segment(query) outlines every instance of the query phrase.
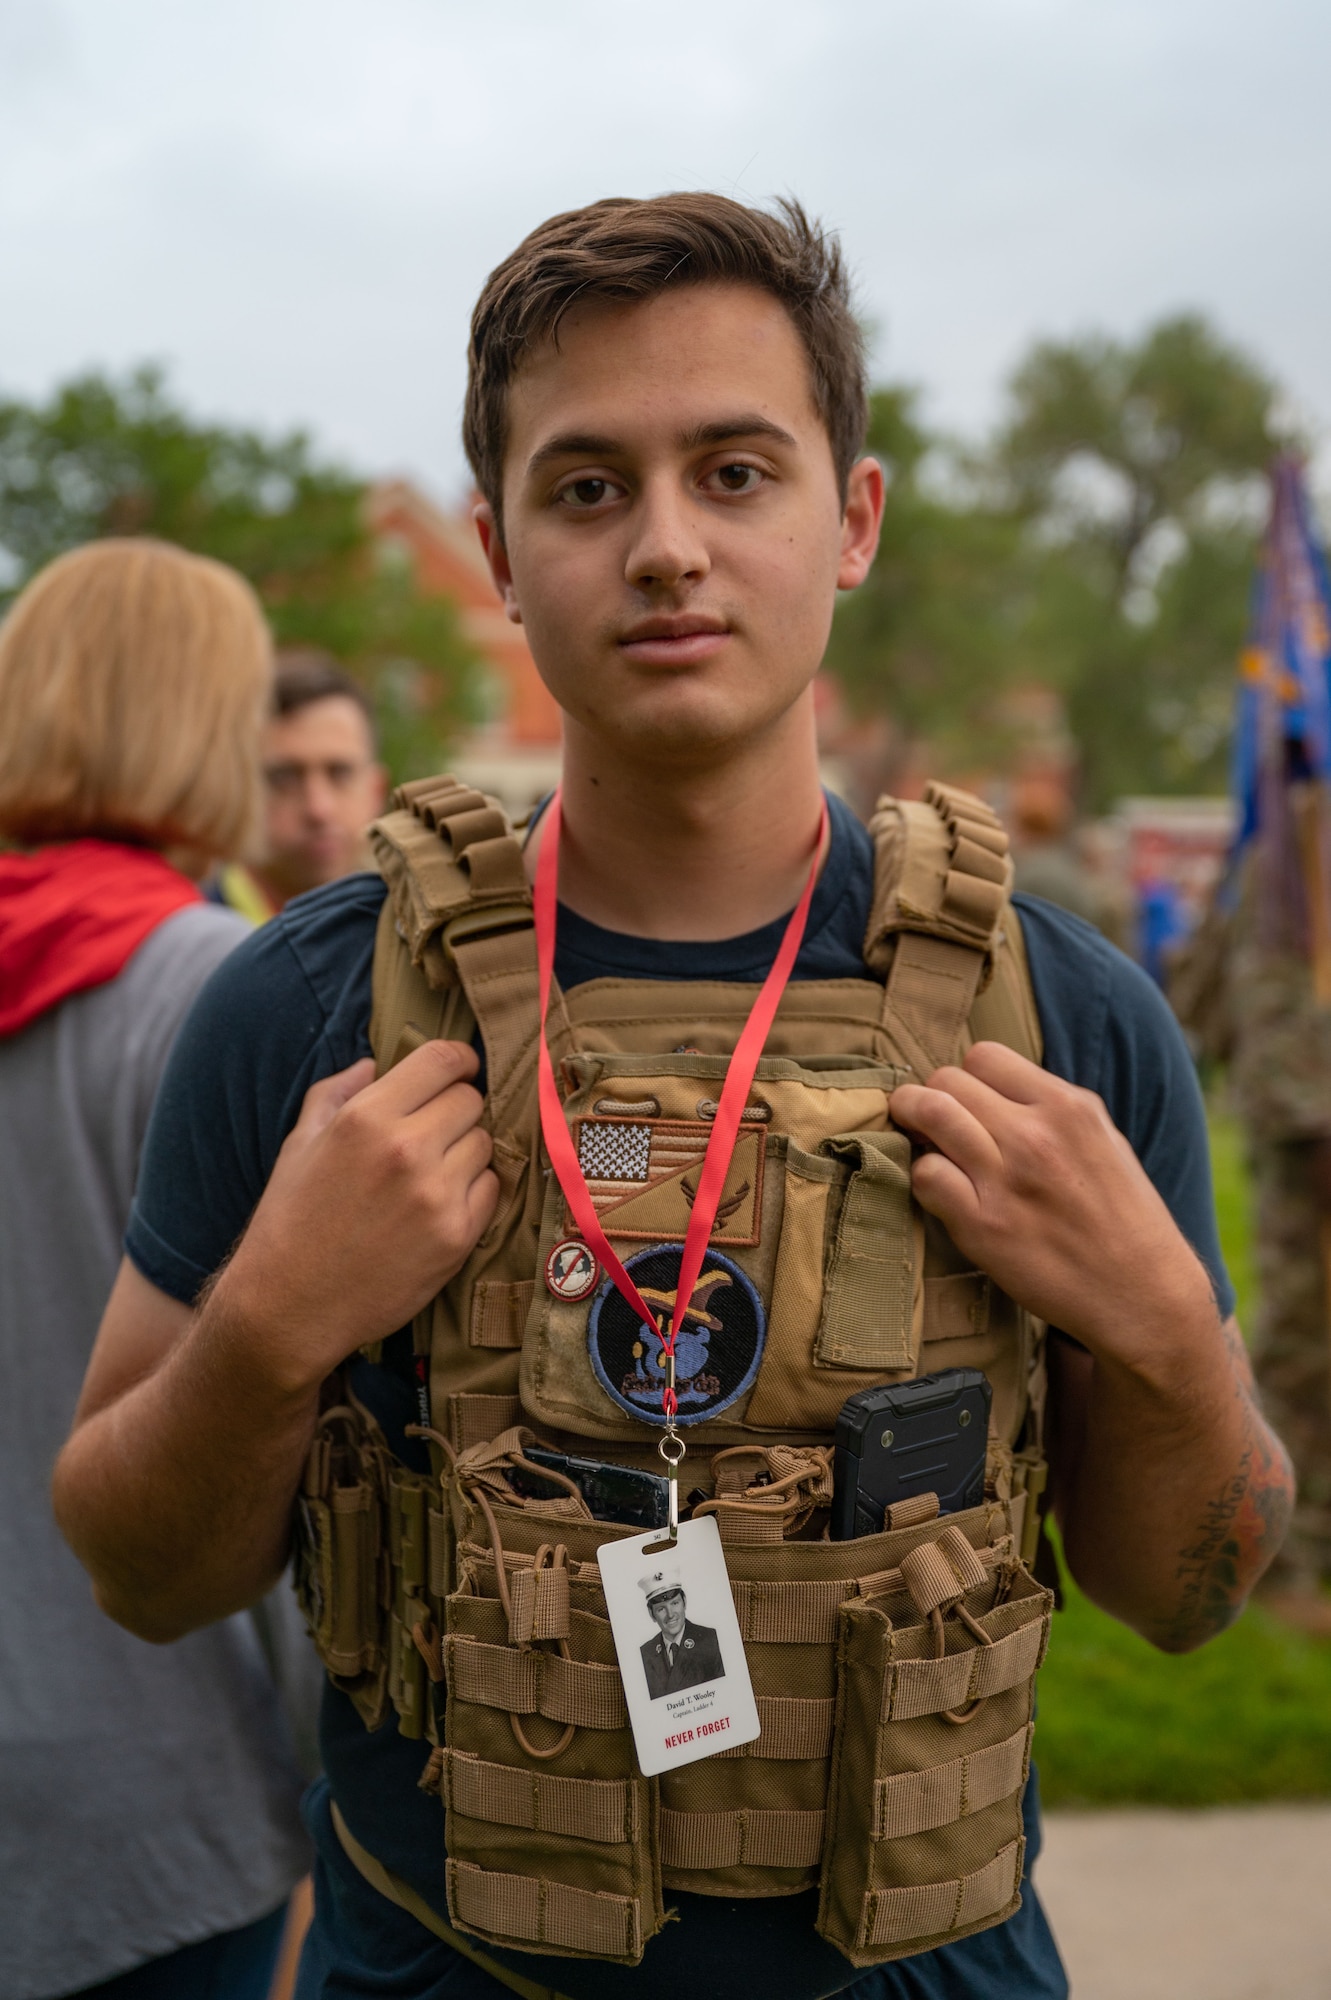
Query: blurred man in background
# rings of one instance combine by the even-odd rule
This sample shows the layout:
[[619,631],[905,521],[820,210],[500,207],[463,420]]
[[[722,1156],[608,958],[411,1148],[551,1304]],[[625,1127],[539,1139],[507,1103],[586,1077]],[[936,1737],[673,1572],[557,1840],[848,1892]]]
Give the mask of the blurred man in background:
[[347,875],[366,865],[365,828],[384,806],[388,774],[378,758],[372,714],[364,692],[325,653],[292,651],[279,656],[273,714],[266,727],[261,751],[266,793],[264,859],[253,866],[231,863],[217,878],[213,896],[257,924],[264,923],[296,895]]

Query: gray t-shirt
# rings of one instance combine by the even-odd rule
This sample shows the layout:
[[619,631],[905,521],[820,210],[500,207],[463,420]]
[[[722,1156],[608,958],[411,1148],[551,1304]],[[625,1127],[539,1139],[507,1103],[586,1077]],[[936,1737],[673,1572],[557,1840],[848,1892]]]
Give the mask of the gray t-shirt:
[[302,1781],[253,1619],[241,1615],[162,1649],[136,1639],[96,1610],[88,1578],[58,1533],[48,1500],[52,1465],[69,1429],[97,1326],[117,1268],[149,1112],[174,1035],[200,986],[249,929],[233,912],[195,904],[159,925],[112,983],[75,996],[0,1045],[0,1758],[0,1992],[6,2000],[44,2000],[108,1978],[146,1960],[249,1923],[280,1905],[309,1864],[297,1810]]

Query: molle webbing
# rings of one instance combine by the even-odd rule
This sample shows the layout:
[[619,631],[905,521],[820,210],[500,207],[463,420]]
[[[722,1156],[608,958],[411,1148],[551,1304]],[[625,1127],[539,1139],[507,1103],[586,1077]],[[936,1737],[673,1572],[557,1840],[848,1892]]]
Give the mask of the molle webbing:
[[[535,969],[531,901],[520,842],[499,803],[447,777],[413,781],[394,792],[389,811],[371,826],[371,845],[389,891],[386,915],[406,949],[407,958],[432,994],[459,987],[484,1038],[491,1123],[502,1125],[510,1089],[533,1059],[536,1020]],[[395,1019],[378,1003],[371,1035],[382,1070],[392,1061],[406,1018]],[[455,1010],[448,1032],[461,1039],[468,1030]],[[375,967],[386,942],[381,932]],[[388,997],[376,987],[376,1003]]]
[[972,795],[933,782],[921,802],[881,800],[869,828],[875,842],[875,897],[865,940],[865,962],[885,980],[885,1018],[906,1061],[922,1076],[956,1057],[975,998],[991,982],[1012,875],[1007,836],[993,811]]
[[[818,1927],[857,1968],[916,1952],[1003,1919],[1018,1903],[1034,1675],[1044,1649],[1049,1604],[1028,1573],[1039,1483],[1040,1329],[922,1217],[910,1198],[908,1148],[887,1110],[891,1090],[989,1038],[1038,1062],[1042,1046],[1001,825],[981,800],[937,784],[918,802],[879,801],[865,977],[792,982],[769,1035],[733,1211],[714,1248],[767,1302],[766,1346],[751,1395],[694,1433],[700,1452],[733,1449],[714,1499],[762,1727],[759,1739],[653,1781],[638,1772],[593,1557],[598,1531],[572,1499],[521,1506],[493,1486],[494,1452],[511,1426],[537,1424],[554,1445],[637,1465],[645,1450],[632,1417],[603,1419],[588,1357],[587,1301],[559,1299],[543,1275],[568,1222],[541,1153],[536,1107],[537,985],[532,909],[520,842],[497,802],[447,777],[402,786],[371,836],[388,889],[375,952],[371,1038],[381,1072],[431,1038],[483,1040],[499,1207],[463,1270],[415,1322],[416,1354],[429,1354],[432,1471],[427,1479],[335,1430],[307,1491],[306,1597],[368,1726],[396,1707],[403,1733],[436,1744],[426,1774],[447,1808],[449,1926],[422,1916],[441,1935],[634,1964],[666,1915],[662,1890],[757,1898],[822,1885]],[[622,1237],[651,1243],[681,1233],[673,1185],[700,1144],[753,994],[752,984],[603,978],[552,995],[549,1035],[569,1118],[601,1148]],[[964,1548],[932,1519],[887,1519],[882,1537],[847,1545],[792,1539],[826,1496],[812,1476],[790,1494],[787,1464],[825,1463],[835,1411],[855,1388],[936,1367],[981,1366],[994,1389],[986,1499]],[[467,1483],[476,1471],[503,1523],[504,1550],[482,1546]],[[753,1454],[769,1460],[767,1485],[750,1486]],[[545,1568],[535,1544],[567,1544]],[[369,1878],[406,1901],[384,1870]]]
[[[394,792],[389,811],[371,827],[371,842],[389,891],[384,923],[404,945],[407,977],[393,983],[379,965],[393,954],[390,939],[382,934],[376,954],[374,1045],[382,1070],[406,1050],[399,1045],[416,1013],[434,1022],[432,1032],[466,1033],[456,1002],[464,999],[485,1040],[491,1126],[498,1131],[520,1112],[534,1066],[536,1007],[532,908],[520,841],[498,802],[448,776],[413,781]],[[978,798],[954,787],[931,782],[922,801],[880,800],[868,827],[875,844],[874,892],[864,943],[865,962],[884,982],[883,1027],[904,1062],[920,1076],[958,1056],[977,998],[987,992],[1001,966],[1016,999],[996,998],[994,1034],[1038,1061],[1040,1040],[1018,928],[1005,922],[1012,875],[1007,836],[994,812]],[[416,1020],[416,1035],[423,1039],[427,1022]]]

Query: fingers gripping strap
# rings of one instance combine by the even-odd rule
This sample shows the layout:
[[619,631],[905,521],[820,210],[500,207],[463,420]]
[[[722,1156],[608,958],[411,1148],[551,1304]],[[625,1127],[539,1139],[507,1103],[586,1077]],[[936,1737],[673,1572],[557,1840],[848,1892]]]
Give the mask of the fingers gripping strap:
[[905,1837],[950,1824],[1009,1796],[1026,1782],[1033,1726],[1027,1726],[998,1744],[923,1771],[903,1773],[875,1782],[872,1837],[879,1840]]
[[920,1939],[945,1937],[948,1933],[975,1925],[1000,1913],[1018,1894],[1025,1841],[1019,1839],[1005,1847],[989,1864],[967,1876],[941,1882],[868,1892],[864,1900],[860,1946],[884,1946]]
[[515,1940],[588,1955],[637,1961],[642,1953],[641,1911],[638,1899],[575,1888],[558,1882],[485,1869],[451,1860],[447,1863],[447,1891],[450,1910],[455,1922],[502,1941]]
[[450,1749],[444,1752],[443,1788],[446,1802],[451,1810],[479,1820],[603,1843],[624,1843],[636,1840],[639,1829],[637,1792],[631,1780],[591,1780],[531,1771],[491,1762]]

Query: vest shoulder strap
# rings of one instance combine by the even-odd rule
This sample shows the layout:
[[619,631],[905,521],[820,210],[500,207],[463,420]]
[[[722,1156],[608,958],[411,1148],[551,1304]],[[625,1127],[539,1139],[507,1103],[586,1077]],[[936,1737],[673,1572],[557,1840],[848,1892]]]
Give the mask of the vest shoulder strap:
[[387,811],[370,829],[371,847],[388,890],[376,942],[371,1041],[381,1073],[422,1041],[438,1035],[467,1041],[479,1024],[486,1050],[488,1096],[493,1110],[502,1104],[533,1035],[535,976],[532,901],[519,838],[500,803],[447,775],[408,782],[394,792]]
[[869,826],[875,847],[874,893],[864,944],[865,961],[884,982],[884,1027],[903,1059],[922,1077],[941,1064],[956,1060],[970,1042],[984,1038],[1000,1040],[1033,1060],[1040,1061],[1041,1035],[1019,922],[1010,902],[1012,871],[1007,835],[995,813],[979,798],[958,788],[932,781],[919,802],[881,798]]
[[[485,1043],[490,1107],[501,1119],[510,1091],[524,1091],[534,1035],[535,967],[532,902],[519,838],[499,802],[445,775],[410,782],[394,792],[388,811],[371,827],[371,847],[389,889],[376,942],[371,1040],[381,1072],[432,1035],[468,1039],[478,1024]],[[932,782],[919,802],[882,798],[869,825],[875,848],[874,889],[864,948],[867,965],[884,983],[883,1027],[903,1062],[923,1076],[977,1039],[996,1039],[1039,1062],[1040,1030],[1020,926],[1010,901],[1012,869],[1006,832],[984,801],[956,787]]]

